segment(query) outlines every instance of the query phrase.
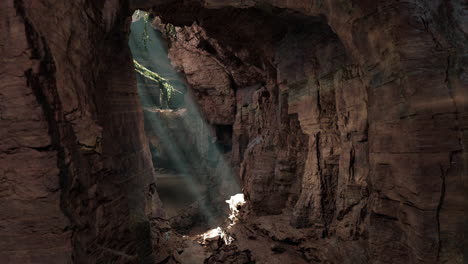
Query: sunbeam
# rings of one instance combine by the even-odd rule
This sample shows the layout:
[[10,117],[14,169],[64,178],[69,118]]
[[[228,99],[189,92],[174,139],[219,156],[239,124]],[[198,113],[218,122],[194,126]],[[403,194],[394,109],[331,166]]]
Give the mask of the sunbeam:
[[223,154],[229,148],[222,145],[216,134],[215,127],[205,121],[196,104],[190,95],[184,77],[174,69],[168,57],[168,51],[160,32],[154,30],[149,21],[148,14],[142,11],[136,11],[133,18],[129,43],[135,63],[140,99],[144,108],[145,118],[145,129],[150,135],[150,147],[152,151],[154,166],[156,170],[156,184],[160,191],[160,195],[168,217],[175,221],[179,218],[195,218],[199,221],[206,222],[207,227],[212,227],[220,224],[221,216],[226,216],[224,201],[234,194],[239,192],[240,188],[232,172],[231,166]]

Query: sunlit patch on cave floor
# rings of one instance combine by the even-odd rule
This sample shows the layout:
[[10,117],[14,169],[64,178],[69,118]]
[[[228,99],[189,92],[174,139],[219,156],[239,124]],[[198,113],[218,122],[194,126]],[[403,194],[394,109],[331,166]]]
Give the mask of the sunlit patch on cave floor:
[[231,234],[231,229],[237,224],[240,219],[240,214],[242,207],[245,204],[244,195],[241,193],[229,197],[231,198],[225,201],[229,205],[230,215],[222,225],[209,230],[201,234],[189,236],[184,236],[185,241],[185,248],[179,259],[182,263],[204,263],[207,258],[212,254],[212,252],[224,244],[228,246],[236,240]]
[[228,218],[229,222],[223,227],[219,226],[213,229],[209,230],[204,233],[195,237],[205,243],[208,241],[212,241],[216,239],[222,239],[225,244],[228,245],[232,243],[234,238],[228,234],[230,230],[239,220],[241,207],[245,204],[244,194],[240,193],[230,197],[226,202],[229,206],[230,213]]

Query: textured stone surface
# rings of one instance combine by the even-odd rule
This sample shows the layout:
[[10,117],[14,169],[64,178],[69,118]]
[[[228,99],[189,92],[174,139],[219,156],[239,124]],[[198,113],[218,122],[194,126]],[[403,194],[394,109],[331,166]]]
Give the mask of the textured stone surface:
[[0,113],[1,117],[0,168],[0,263],[151,263],[151,244],[149,226],[145,215],[153,204],[158,210],[157,197],[149,187],[153,180],[152,163],[143,126],[143,116],[136,90],[136,84],[127,43],[127,31],[130,12],[118,1],[102,1],[98,3],[87,1],[8,1],[1,1],[1,68]]
[[[209,52],[216,52],[215,48],[208,42],[201,42],[199,35],[203,36],[204,31],[195,25],[189,30],[176,32],[174,31],[168,31],[169,35],[182,41],[173,42],[169,49],[169,58],[178,71],[183,71],[192,89],[192,96],[197,100],[200,110],[210,124],[231,125],[234,123],[235,109],[235,98],[230,77],[223,65],[214,57]],[[155,27],[165,27],[156,21],[155,21]],[[203,46],[210,51],[207,51],[199,48]]]
[[[467,210],[468,78],[468,15],[465,1],[374,1],[298,0],[234,1],[220,0],[190,1],[99,1],[5,0],[0,3],[1,55],[0,132],[0,263],[153,263],[148,215],[159,216],[160,205],[154,189],[150,155],[127,42],[130,9],[123,4],[146,8],[157,4],[153,12],[162,17],[163,30],[170,42],[170,56],[176,66],[185,73],[203,113],[210,124],[233,126],[232,162],[241,179],[248,202],[242,233],[245,240],[257,240],[245,247],[218,249],[219,254],[209,258],[211,262],[263,260],[282,260],[290,252],[301,261],[331,263],[466,263]],[[153,227],[154,250],[163,252],[166,231]],[[181,262],[176,253],[156,257],[157,261]]]
[[[218,61],[230,77],[236,100],[236,114],[233,138],[233,160],[239,167],[244,190],[252,213],[263,215],[282,214],[288,216],[293,227],[314,229],[301,248],[316,261],[329,261],[333,263],[461,263],[466,260],[466,242],[464,238],[467,207],[466,182],[468,162],[466,158],[468,85],[466,77],[466,5],[459,1],[412,1],[408,2],[338,1],[208,1],[162,4],[154,8],[154,13],[162,18],[162,22],[177,25],[169,30],[164,30],[171,43],[170,56],[177,58],[173,62],[183,70],[184,58],[189,58],[192,65],[202,64],[195,59]],[[210,78],[203,85],[224,90],[225,82],[218,78]],[[205,111],[208,120],[214,111]],[[199,103],[203,105],[205,98],[199,98]],[[327,249],[332,243],[334,250]]]

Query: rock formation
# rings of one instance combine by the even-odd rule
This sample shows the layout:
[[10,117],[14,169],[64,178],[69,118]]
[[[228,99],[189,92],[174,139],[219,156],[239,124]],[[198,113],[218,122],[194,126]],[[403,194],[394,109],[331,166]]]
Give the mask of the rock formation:
[[[208,120],[216,123],[217,117],[230,114],[229,103],[235,97],[236,107],[233,134],[233,158],[240,168],[240,174],[250,210],[257,215],[286,215],[290,225],[296,228],[313,228],[317,253],[310,261],[329,261],[333,263],[452,263],[461,263],[466,245],[463,238],[467,196],[463,190],[467,171],[466,146],[467,99],[466,60],[466,12],[458,12],[461,3],[454,1],[427,4],[423,0],[410,3],[389,2],[384,5],[363,1],[352,3],[345,1],[262,1],[192,1],[191,3],[158,5],[152,9],[163,21],[176,26],[175,30],[165,33],[172,44],[169,51],[172,62],[185,73]],[[229,102],[217,112],[204,108],[219,101]],[[235,92],[234,97],[226,91],[226,85]],[[218,99],[220,93],[225,99]]]
[[239,223],[230,231],[239,241],[231,245],[219,245],[206,258],[207,263],[413,263],[463,263],[467,261],[468,161],[466,150],[468,143],[468,5],[462,0],[437,1],[245,0],[203,0],[99,1],[5,0],[0,3],[1,54],[0,83],[0,263],[183,263],[183,253],[166,252],[173,248],[187,248],[187,252],[197,251],[197,245],[182,245],[181,237],[165,238],[172,231],[160,217],[164,214],[156,191],[152,161],[128,45],[128,33],[132,12],[137,8],[146,9],[158,17],[153,23],[165,36],[169,44],[169,56],[174,66],[186,76],[192,95],[209,124],[232,132],[232,150],[228,157],[241,183],[247,201]]
[[159,210],[157,195],[151,187],[153,169],[143,125],[143,116],[136,88],[135,76],[127,43],[131,11],[119,1],[62,1],[8,0],[0,2],[1,24],[1,105],[0,208],[2,212],[0,220],[0,263],[83,263],[152,263],[152,250],[147,213]]

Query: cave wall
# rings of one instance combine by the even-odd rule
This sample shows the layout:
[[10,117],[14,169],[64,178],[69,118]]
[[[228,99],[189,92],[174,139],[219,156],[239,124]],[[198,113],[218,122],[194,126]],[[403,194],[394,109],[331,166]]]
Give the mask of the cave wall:
[[[467,6],[461,1],[280,1],[207,1],[174,1],[154,7],[152,11],[163,19],[160,28],[171,42],[169,53],[174,65],[187,74],[202,111],[213,124],[218,118],[234,126],[233,161],[237,166],[250,209],[256,215],[286,214],[290,216],[290,224],[297,228],[315,228],[308,250],[314,252],[310,260],[330,261],[334,263],[463,263],[466,252],[467,195],[465,191],[468,163],[466,152],[468,116],[467,44]],[[232,116],[232,100],[237,106]]]
[[131,14],[125,0],[91,1],[7,0],[0,3],[1,54],[2,60],[0,71],[1,80],[0,101],[1,116],[0,159],[0,263],[151,263],[152,248],[147,215],[157,215],[160,209],[159,200],[152,186],[153,176],[151,159],[143,126],[143,116],[136,88],[135,76],[128,46],[128,31]]
[[314,230],[300,246],[308,260],[338,263],[461,263],[466,260],[467,208],[468,77],[466,36],[468,32],[467,5],[461,0],[439,1],[287,1],[279,0],[257,1],[123,1],[113,0],[99,1],[5,0],[0,3],[1,55],[0,82],[0,211],[0,259],[2,263],[151,263],[153,259],[147,215],[160,215],[160,205],[154,189],[151,160],[127,42],[131,8],[156,6],[153,12],[174,26],[163,29],[171,43],[170,56],[176,66],[186,73],[207,120],[215,125],[233,126],[232,162],[241,179],[251,215],[283,215],[289,219],[289,225],[298,230]]

